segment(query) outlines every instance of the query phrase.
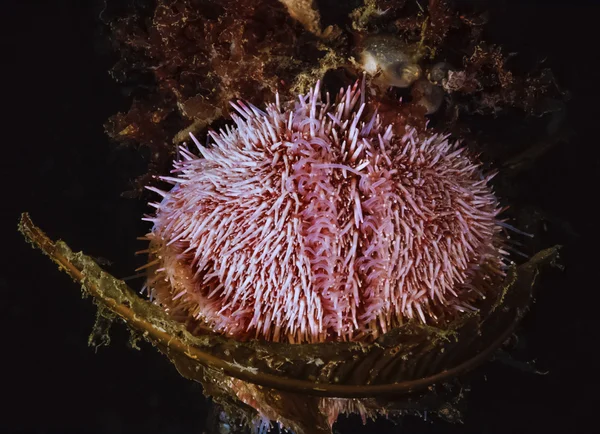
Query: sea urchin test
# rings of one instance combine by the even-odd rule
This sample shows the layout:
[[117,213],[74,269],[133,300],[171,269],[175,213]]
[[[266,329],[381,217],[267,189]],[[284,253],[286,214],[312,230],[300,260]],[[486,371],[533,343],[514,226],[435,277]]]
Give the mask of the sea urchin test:
[[151,296],[178,320],[198,320],[214,330],[241,339],[253,338],[296,343],[347,340],[370,340],[408,320],[439,324],[476,307],[477,301],[495,287],[493,283],[502,277],[505,263],[498,201],[488,183],[492,175],[482,173],[481,163],[463,147],[430,130],[421,133],[407,125],[399,135],[392,125],[385,125],[372,104],[364,100],[357,85],[339,93],[335,101],[322,100],[318,83],[309,93],[288,104],[272,103],[264,111],[243,102],[231,103],[237,113],[231,116],[235,125],[209,134],[213,142],[205,148],[193,138],[200,156],[182,146],[171,177],[160,178],[174,185],[168,193],[149,186],[163,197],[151,218],[149,278],[147,283]]

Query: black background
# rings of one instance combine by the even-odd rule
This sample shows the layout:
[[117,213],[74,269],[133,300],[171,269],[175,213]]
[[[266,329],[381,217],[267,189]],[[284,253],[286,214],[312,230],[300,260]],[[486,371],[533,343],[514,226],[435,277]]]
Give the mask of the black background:
[[[199,385],[181,378],[172,365],[146,343],[139,352],[128,347],[128,335],[123,325],[114,325],[111,345],[96,351],[86,344],[94,322],[95,308],[90,300],[82,300],[80,290],[46,258],[25,244],[16,229],[19,213],[25,210],[53,238],[64,238],[72,248],[113,262],[107,269],[119,278],[132,275],[142,259],[133,257],[133,251],[144,248],[135,238],[149,228],[138,220],[147,209],[143,202],[119,197],[133,177],[144,171],[144,161],[131,150],[116,147],[104,133],[102,125],[111,114],[128,109],[129,100],[107,72],[115,60],[99,17],[102,2],[81,0],[5,1],[0,5],[1,109],[0,173],[2,177],[0,243],[0,363],[1,375],[0,432],[31,433],[202,433],[210,406]],[[550,227],[548,241],[566,244],[561,256],[565,271],[550,271],[544,278],[536,302],[520,330],[525,346],[517,355],[526,360],[537,359],[536,367],[548,375],[533,375],[493,361],[475,374],[463,425],[405,417],[398,426],[384,420],[361,428],[358,419],[341,420],[336,429],[343,433],[471,432],[476,433],[539,432],[597,432],[599,343],[598,216],[600,162],[599,75],[600,9],[596,2],[495,1],[490,3],[495,38],[509,51],[546,56],[561,85],[574,94],[568,106],[569,124],[576,134],[570,143],[556,148],[538,162],[527,186],[534,194],[536,204],[570,227]]]

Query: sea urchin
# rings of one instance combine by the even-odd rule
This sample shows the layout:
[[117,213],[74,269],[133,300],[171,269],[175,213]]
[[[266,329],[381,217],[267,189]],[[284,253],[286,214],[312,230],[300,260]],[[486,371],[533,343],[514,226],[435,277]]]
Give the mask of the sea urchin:
[[501,209],[478,160],[464,148],[429,130],[420,133],[408,125],[402,134],[395,133],[392,125],[384,125],[373,104],[365,101],[358,84],[339,93],[335,103],[321,100],[319,83],[309,93],[283,107],[278,98],[263,111],[243,102],[232,103],[235,126],[211,133],[212,145],[204,147],[192,136],[201,157],[182,147],[171,177],[160,178],[174,185],[170,192],[148,187],[163,196],[155,216],[147,217],[154,225],[150,234],[150,267],[148,287],[152,296],[178,319],[192,318],[237,338],[258,338],[296,343],[341,340],[369,340],[410,318],[427,323],[444,321],[473,306],[504,272],[501,227],[496,217]]

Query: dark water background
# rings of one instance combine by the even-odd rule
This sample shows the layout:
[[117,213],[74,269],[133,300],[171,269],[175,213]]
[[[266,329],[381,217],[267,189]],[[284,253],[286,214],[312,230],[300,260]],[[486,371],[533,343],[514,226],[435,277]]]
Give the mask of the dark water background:
[[[0,199],[1,222],[0,287],[0,361],[1,377],[0,433],[202,433],[210,406],[199,385],[183,379],[165,358],[144,343],[140,352],[128,347],[128,335],[123,325],[114,325],[111,345],[95,351],[86,344],[96,316],[91,300],[82,300],[78,288],[44,256],[25,244],[15,229],[20,211],[29,211],[33,219],[53,238],[64,238],[73,248],[113,262],[107,269],[118,277],[130,276],[142,260],[131,253],[144,247],[134,239],[149,228],[138,220],[147,209],[143,202],[119,197],[133,176],[144,171],[143,163],[130,149],[116,148],[104,133],[102,125],[111,114],[128,109],[129,101],[107,72],[115,60],[97,17],[101,2],[80,0],[4,1],[0,5],[1,137],[0,162],[3,190]],[[408,417],[397,425],[383,421],[361,428],[357,418],[342,420],[336,427],[341,433],[421,433],[598,432],[600,325],[599,243],[600,157],[599,81],[600,5],[591,1],[502,1],[490,2],[495,36],[509,50],[547,57],[561,85],[573,93],[567,112],[575,138],[544,156],[524,180],[532,202],[556,219],[545,236],[548,244],[563,243],[564,272],[552,271],[545,275],[536,302],[520,330],[523,346],[515,354],[525,360],[537,359],[536,367],[548,375],[534,375],[494,361],[475,373],[463,425]]]

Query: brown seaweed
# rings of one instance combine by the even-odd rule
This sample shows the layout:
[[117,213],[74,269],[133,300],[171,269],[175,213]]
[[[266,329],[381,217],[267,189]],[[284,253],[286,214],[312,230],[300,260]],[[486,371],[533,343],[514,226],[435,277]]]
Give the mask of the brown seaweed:
[[[557,259],[557,247],[540,252],[523,265],[511,269],[497,296],[487,298],[478,311],[464,316],[446,328],[441,329],[411,321],[385,334],[374,343],[344,342],[299,345],[258,341],[242,342],[211,332],[198,336],[190,334],[184,325],[170,318],[159,306],[139,297],[122,281],[105,272],[89,257],[82,253],[73,253],[63,241],[52,242],[24,213],[18,228],[28,241],[47,255],[64,271],[80,284],[85,294],[92,296],[99,307],[99,315],[109,319],[118,318],[169,358],[183,376],[202,383],[206,392],[222,403],[244,407],[244,397],[251,397],[252,407],[273,419],[280,420],[300,433],[330,432],[326,407],[334,406],[338,398],[358,400],[353,402],[370,415],[384,413],[388,410],[408,410],[422,399],[430,398],[436,384],[442,384],[473,369],[488,359],[510,336],[528,308],[540,267]],[[316,396],[334,400],[325,405]],[[438,410],[445,409],[445,401],[440,401]]]

